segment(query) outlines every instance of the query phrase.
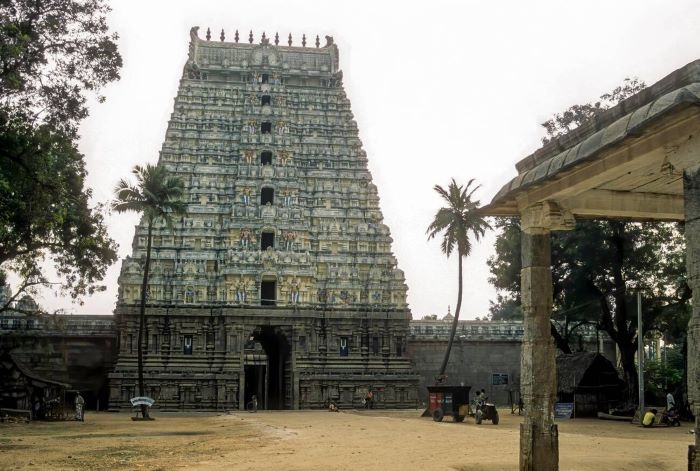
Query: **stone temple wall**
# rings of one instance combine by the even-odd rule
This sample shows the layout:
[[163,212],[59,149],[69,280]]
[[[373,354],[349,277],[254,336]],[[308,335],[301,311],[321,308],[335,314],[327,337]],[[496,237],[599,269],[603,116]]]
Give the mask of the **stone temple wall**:
[[[258,44],[204,40],[193,27],[188,57],[158,162],[184,182],[187,211],[170,229],[161,221],[154,229],[151,271],[147,296],[148,342],[145,378],[153,394],[159,394],[161,406],[180,409],[195,408],[242,407],[253,395],[264,396],[270,408],[318,407],[330,399],[351,405],[371,387],[391,406],[404,407],[415,405],[417,378],[404,354],[409,319],[404,276],[392,254],[389,228],[382,222],[379,201],[338,68],[338,48],[328,36],[324,47],[297,47],[277,45],[263,37]],[[148,227],[143,220],[135,229],[132,254],[123,261],[116,312],[120,338],[119,359],[111,379],[113,407],[124,407],[135,393],[137,318]]]
[[[418,407],[426,400],[425,386],[432,383],[446,349],[450,321],[411,321],[408,329],[395,337],[393,345],[385,336],[386,313],[357,317],[355,312],[318,313],[298,310],[292,322],[280,323],[279,332],[292,339],[293,361],[299,373],[288,381],[289,389],[298,391],[296,398],[289,396],[290,405],[302,407],[323,407],[326,397],[333,398],[345,407],[359,407],[368,387],[374,389],[377,407],[396,407],[411,401]],[[245,314],[243,308],[218,309],[201,307],[175,313],[171,307],[150,309],[146,350],[146,368],[161,373],[147,381],[148,393],[157,399],[160,409],[179,410],[190,395],[194,406],[203,409],[234,409],[238,407],[239,379],[245,363],[266,363],[267,356],[260,342],[250,341],[250,335],[263,339],[265,319],[276,318],[263,308],[249,308],[251,315]],[[90,409],[106,407],[108,397],[114,407],[128,407],[127,400],[137,392],[131,374],[113,373],[112,390],[108,386],[108,373],[112,372],[118,350],[123,364],[135,369],[135,325],[116,327],[114,316],[102,315],[58,316],[33,317],[0,316],[0,349],[9,349],[28,367],[43,377],[70,384],[85,396]],[[485,388],[490,397],[501,406],[509,404],[509,389],[517,389],[520,371],[520,347],[522,339],[522,322],[491,322],[466,320],[460,322],[447,371],[450,384],[464,383],[475,389]],[[586,331],[583,346],[589,351],[600,351],[615,364],[615,346],[607,336]],[[392,372],[381,372],[387,358],[400,347],[404,362]],[[414,382],[395,381],[404,370],[418,373],[418,396],[413,396]],[[320,361],[342,376],[312,368]],[[192,335],[192,352],[186,354],[183,338]],[[341,356],[340,342],[347,336],[347,356]],[[324,322],[331,327],[322,335]],[[196,376],[197,382],[182,379]],[[207,327],[200,331],[194,325]]]
[[[472,391],[485,389],[490,399],[500,406],[509,405],[511,400],[517,401],[517,392],[519,388],[523,326],[523,321],[497,322],[465,320],[460,321],[446,371],[449,384],[464,384],[472,387]],[[427,394],[426,386],[432,384],[442,362],[448,341],[451,321],[440,320],[428,321],[423,320],[410,322],[410,334],[408,342],[408,353],[420,378],[419,389],[419,397],[422,402],[426,402]],[[586,329],[581,329],[581,341],[571,345],[573,348],[602,353],[607,359],[616,365],[616,348],[614,342],[603,332],[596,332],[592,326]]]

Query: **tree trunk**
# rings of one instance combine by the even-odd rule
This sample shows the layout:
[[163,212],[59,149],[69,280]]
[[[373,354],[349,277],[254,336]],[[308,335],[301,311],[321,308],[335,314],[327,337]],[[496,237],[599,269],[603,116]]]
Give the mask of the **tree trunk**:
[[[143,338],[145,327],[145,310],[150,264],[153,219],[149,219],[148,224],[147,247],[141,293],[141,297],[139,317],[139,327],[137,343],[138,344],[137,361],[139,396],[145,396],[145,390],[143,376]],[[148,418],[148,407],[145,405],[141,405],[142,418]]]
[[[627,307],[626,283],[623,274],[623,269],[625,252],[626,228],[627,223],[619,221],[607,221],[613,231],[613,235],[610,241],[614,251],[611,263],[614,287],[612,292],[614,299],[614,317],[603,324],[614,331],[615,335],[610,334],[620,350],[621,361],[625,377],[625,382],[628,389],[628,397],[632,403],[638,403],[638,392],[639,386],[635,359],[637,348],[637,341],[643,340],[643,333],[633,328],[630,324],[629,313]],[[607,315],[612,317],[612,313],[608,310]],[[633,339],[636,334],[637,340]]]
[[565,338],[561,336],[553,322],[550,322],[551,327],[550,330],[551,334],[558,349],[562,351],[562,353],[571,355],[572,351],[568,342]]
[[631,402],[637,404],[639,403],[638,393],[639,389],[639,385],[636,365],[635,361],[636,353],[636,347],[628,343],[625,346],[619,345],[620,351],[621,362],[625,378],[624,379],[628,389],[628,394]]
[[457,329],[462,300],[463,281],[462,260],[461,253],[458,258],[458,298],[453,321],[449,339],[447,349],[441,366],[437,378],[442,378],[445,372],[449,359],[454,338]]

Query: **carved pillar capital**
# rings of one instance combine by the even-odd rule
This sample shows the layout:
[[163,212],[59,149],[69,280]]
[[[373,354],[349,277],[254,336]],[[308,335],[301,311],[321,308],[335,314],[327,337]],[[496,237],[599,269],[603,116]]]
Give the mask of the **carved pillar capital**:
[[521,209],[521,230],[529,234],[543,233],[555,230],[573,230],[575,227],[575,220],[573,215],[567,210],[561,207],[554,201],[544,201]]

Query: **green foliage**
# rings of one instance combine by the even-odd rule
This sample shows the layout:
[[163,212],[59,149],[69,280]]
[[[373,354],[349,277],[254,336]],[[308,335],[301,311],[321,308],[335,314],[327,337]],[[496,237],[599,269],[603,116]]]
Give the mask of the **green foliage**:
[[499,298],[497,304],[505,302],[513,302],[520,305],[521,235],[519,222],[519,218],[495,218],[494,223],[494,228],[498,231],[500,231],[495,243],[495,249],[497,256],[489,258],[487,262],[492,275],[488,281],[499,290],[508,293],[511,298]]
[[501,321],[522,320],[523,316],[520,300],[514,296],[508,295],[503,295],[498,292],[496,302],[490,301],[489,314],[488,319],[494,321]]
[[620,102],[644,89],[646,86],[644,82],[635,77],[633,78],[626,78],[622,84],[611,91],[600,96],[599,100],[593,103],[589,103],[573,105],[563,112],[555,114],[552,118],[541,124],[546,130],[547,136],[542,138],[543,144],[566,134],[602,112],[616,105]]
[[684,375],[685,368],[684,359],[684,355],[680,347],[681,346],[673,345],[666,349],[659,359],[645,361],[644,378],[646,395],[654,397],[657,404],[666,404],[665,396],[670,391],[678,401],[685,386]]
[[470,234],[478,241],[490,226],[479,212],[480,201],[472,199],[474,193],[479,187],[470,188],[474,180],[469,180],[466,186],[458,185],[453,178],[447,189],[435,184],[434,190],[446,201],[447,206],[440,208],[426,231],[429,241],[442,233],[441,249],[448,258],[456,249],[458,257],[458,297],[451,331],[446,352],[437,377],[443,377],[449,358],[453,341],[456,331],[461,307],[463,286],[462,258],[468,256],[471,251]]
[[469,190],[475,179],[470,179],[465,187],[459,186],[453,178],[446,190],[439,185],[435,185],[434,189],[446,202],[447,206],[439,209],[427,230],[429,240],[443,232],[441,248],[448,258],[456,248],[459,257],[467,257],[471,251],[470,233],[478,241],[490,226],[478,212],[480,202],[472,199],[474,192],[479,189],[479,185]]
[[[689,314],[687,304],[688,295],[685,287],[685,247],[683,235],[676,223],[634,223],[622,221],[605,221],[579,220],[575,230],[552,233],[553,318],[557,345],[563,350],[570,349],[580,327],[592,323],[606,332],[617,344],[622,354],[622,363],[631,386],[635,383],[634,355],[637,345],[636,291],[643,292],[643,318],[646,332],[653,331],[671,332],[675,339],[682,338]],[[519,281],[521,264],[520,251],[520,230],[512,223],[500,223],[501,233],[497,236],[496,255],[488,261],[492,276],[490,280],[502,293],[491,308],[492,319],[513,318],[519,314],[515,307],[519,304],[520,288]]]
[[106,18],[109,8],[103,0],[4,0],[0,4],[0,107],[11,114],[20,114],[29,122],[43,122],[72,138],[76,133],[79,122],[87,116],[86,94],[95,92],[108,83],[119,79],[119,70],[123,62],[116,45],[117,34],[109,34]]
[[[83,188],[86,174],[83,156],[78,152],[76,142],[78,125],[87,114],[86,101],[88,94],[97,92],[106,84],[117,79],[122,60],[115,43],[116,35],[109,34],[105,16],[109,9],[102,0],[0,0],[0,284],[6,285],[8,271],[17,274],[21,280],[18,288],[0,308],[4,310],[24,293],[49,284],[56,284],[75,299],[105,288],[97,284],[104,276],[107,267],[116,260],[116,245],[107,235],[101,210],[90,207],[90,191]],[[62,281],[53,283],[44,271],[45,261],[51,259]]]
[[184,184],[180,178],[169,176],[165,166],[148,164],[144,167],[137,165],[132,172],[138,182],[134,185],[123,179],[118,184],[115,189],[115,194],[117,198],[111,207],[118,212],[132,212],[143,213],[150,226],[157,219],[162,219],[170,226],[172,222],[170,217],[174,213],[182,213],[185,209],[184,203],[180,199],[184,190]]
[[72,140],[45,123],[35,127],[23,120],[10,118],[6,113],[0,112],[0,272],[12,271],[21,277],[20,286],[0,310],[4,310],[25,291],[48,284],[49,280],[43,269],[45,259],[53,260],[56,271],[61,277],[60,288],[75,299],[105,288],[96,283],[103,278],[107,269],[116,259],[116,244],[108,237],[102,213],[89,207],[90,191],[83,189],[86,174],[83,157]]

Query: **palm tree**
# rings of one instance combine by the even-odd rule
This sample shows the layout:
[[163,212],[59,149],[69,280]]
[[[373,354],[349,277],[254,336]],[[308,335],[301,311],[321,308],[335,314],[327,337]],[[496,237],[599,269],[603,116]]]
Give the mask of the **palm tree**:
[[[172,227],[171,215],[175,213],[184,213],[185,204],[179,200],[183,193],[184,186],[182,181],[178,178],[170,176],[164,166],[148,164],[144,167],[136,165],[132,171],[138,182],[134,185],[124,179],[120,180],[115,189],[116,201],[112,203],[112,208],[119,213],[131,211],[142,213],[147,225],[147,245],[141,292],[137,349],[139,396],[145,396],[145,391],[143,379],[143,338],[145,319],[145,309],[150,265],[153,225],[158,220],[163,220],[168,227]],[[142,418],[148,418],[147,406],[141,405]]]
[[448,203],[446,207],[440,208],[426,231],[429,240],[444,231],[442,238],[441,248],[448,258],[456,248],[458,259],[458,298],[447,349],[436,380],[440,380],[444,377],[458,323],[462,300],[463,284],[462,259],[470,254],[471,248],[469,233],[478,241],[491,226],[485,220],[478,210],[480,204],[479,200],[472,200],[473,193],[481,186],[479,185],[470,190],[470,188],[475,179],[470,179],[465,188],[459,185],[452,179],[447,189],[435,184],[434,190]]

